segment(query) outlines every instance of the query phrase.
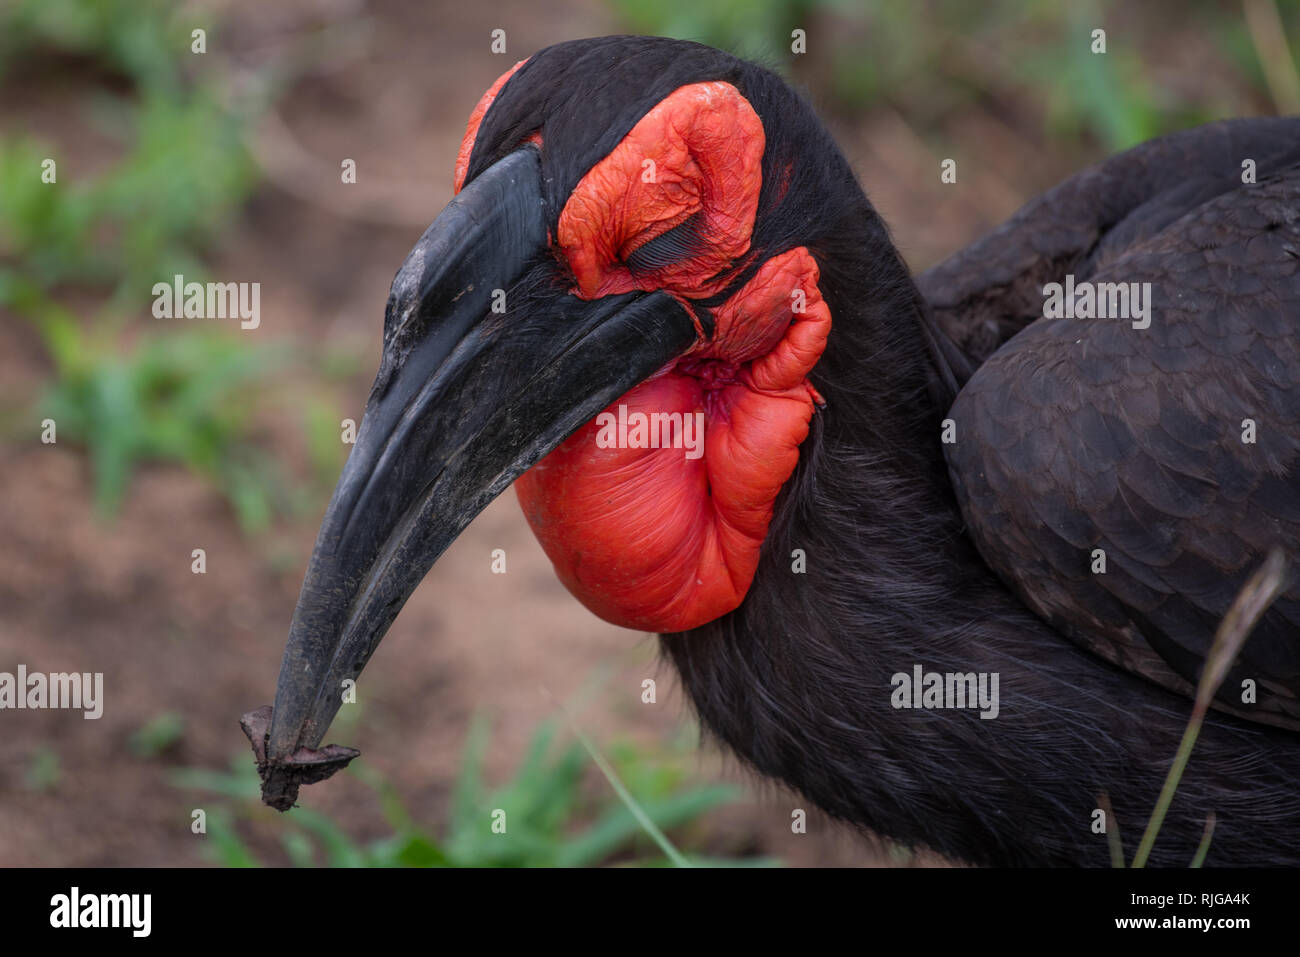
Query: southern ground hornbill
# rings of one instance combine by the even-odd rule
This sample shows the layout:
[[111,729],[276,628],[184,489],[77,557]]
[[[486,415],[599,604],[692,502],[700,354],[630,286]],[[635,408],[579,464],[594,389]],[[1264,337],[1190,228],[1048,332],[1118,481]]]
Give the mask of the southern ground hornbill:
[[[1226,121],[1152,141],[1065,181],[976,244],[918,278],[910,274],[840,151],[807,105],[773,73],[705,46],[657,38],[613,37],[557,44],[514,66],[474,109],[456,167],[457,196],[421,238],[396,276],[385,314],[383,357],[359,434],[323,522],[291,627],[273,708],[246,717],[271,803],[290,807],[300,782],[322,778],[356,752],[319,743],[339,706],[343,680],[357,677],[406,599],[444,549],[489,501],[514,482],[526,516],[567,588],[600,617],[657,633],[708,731],[760,772],[781,780],[839,818],[967,862],[1002,864],[1106,864],[1108,839],[1093,827],[1100,794],[1108,795],[1131,851],[1181,739],[1192,689],[1219,619],[1270,546],[1300,555],[1300,118]],[[1151,860],[1187,864],[1213,811],[1219,821],[1208,862],[1234,865],[1300,863],[1300,588],[1292,584],[1250,637],[1206,723]],[[996,677],[996,703],[951,697],[963,681],[906,688],[915,673]],[[705,426],[701,456],[679,441],[698,412]],[[1045,290],[1073,283],[1072,297],[1058,316]]]

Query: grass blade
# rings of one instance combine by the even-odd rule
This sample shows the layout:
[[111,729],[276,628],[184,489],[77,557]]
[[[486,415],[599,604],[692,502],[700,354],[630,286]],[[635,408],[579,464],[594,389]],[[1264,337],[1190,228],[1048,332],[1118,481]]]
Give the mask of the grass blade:
[[[1145,865],[1189,759],[1210,704],[1253,629],[1266,610],[1287,586],[1287,567],[1282,552],[1274,547],[1263,564],[1242,589],[1221,622],[1208,655],[1199,684],[1193,712],[1133,862],[1133,867],[1140,868]],[[1202,841],[1208,851],[1208,843]]]
[[1211,811],[1207,817],[1205,831],[1195,856],[1189,866],[1194,869],[1202,867],[1210,846],[1216,824],[1216,815]]

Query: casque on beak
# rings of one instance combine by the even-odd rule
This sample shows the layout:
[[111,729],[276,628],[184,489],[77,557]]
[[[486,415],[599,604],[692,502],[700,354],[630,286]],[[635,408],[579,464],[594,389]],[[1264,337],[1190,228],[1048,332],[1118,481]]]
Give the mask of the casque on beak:
[[[567,293],[547,241],[547,218],[538,152],[528,145],[503,158],[467,185],[420,238],[394,279],[386,310],[383,357],[356,440],[324,516],[290,627],[273,706],[248,713],[242,723],[257,756],[265,802],[285,811],[294,804],[299,784],[324,779],[359,753],[336,745],[320,751],[320,742],[342,702],[344,680],[357,678],[410,594],[445,549],[494,497],[606,406],[688,349],[696,339],[695,321],[683,306],[665,293],[632,293],[585,302]],[[505,311],[492,311],[505,295]]]

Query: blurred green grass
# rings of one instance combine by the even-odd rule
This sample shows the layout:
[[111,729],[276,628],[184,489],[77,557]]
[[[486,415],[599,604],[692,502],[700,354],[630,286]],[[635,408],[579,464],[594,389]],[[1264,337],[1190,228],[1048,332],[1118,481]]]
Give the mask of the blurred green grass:
[[259,531],[270,525],[276,494],[282,499],[287,486],[272,455],[248,439],[249,424],[257,404],[256,384],[284,362],[285,348],[249,348],[233,337],[209,333],[145,336],[134,347],[122,349],[110,324],[80,323],[33,285],[11,275],[0,274],[0,304],[14,308],[36,324],[56,372],[37,405],[38,413],[55,421],[58,437],[88,448],[93,466],[96,503],[102,514],[113,515],[125,494],[133,465],[139,461],[175,461],[210,479],[227,495],[244,530]]
[[[190,53],[190,30],[170,4],[156,0],[24,0],[0,13],[0,81],[42,62],[94,80],[85,86],[81,118],[111,142],[117,154],[102,172],[77,176],[75,163],[56,146],[27,135],[0,140],[0,305],[35,325],[53,367],[49,384],[26,420],[54,418],[60,439],[87,449],[93,468],[96,506],[108,518],[119,508],[137,462],[176,463],[206,477],[224,494],[245,532],[264,531],[278,514],[310,508],[304,497],[323,496],[344,456],[328,397],[307,390],[301,400],[314,480],[306,487],[288,480],[285,464],[256,440],[255,410],[265,407],[274,379],[290,364],[292,349],[233,333],[133,327],[132,321],[147,309],[153,284],[179,274],[199,283],[208,279],[207,257],[219,237],[231,228],[259,180],[257,170],[244,145],[259,114],[249,101],[232,106],[224,92],[228,80]],[[70,292],[98,304],[76,315],[61,302]],[[42,182],[40,173],[47,157],[58,163],[55,183]]]
[[[975,4],[960,0],[867,4],[852,0],[608,0],[629,31],[695,40],[758,60],[807,85],[820,106],[846,117],[885,105],[896,110],[924,135],[935,135],[947,120],[963,111],[980,110],[1024,124],[1040,122],[1051,138],[1112,153],[1169,131],[1229,115],[1297,109],[1289,103],[1273,102],[1266,79],[1268,52],[1260,50],[1239,3],[1193,0],[1135,5],[1097,0],[996,0]],[[1188,52],[1209,81],[1191,99],[1175,85],[1178,76],[1168,60],[1183,42],[1196,44]],[[1291,39],[1300,31],[1300,5],[1292,0],[1251,0],[1275,12]],[[1090,50],[1094,28],[1106,29],[1106,53],[1098,56]],[[808,53],[792,53],[791,33],[804,30]],[[1295,73],[1294,61],[1274,65]]]
[[[444,829],[440,834],[419,825],[389,782],[358,760],[348,769],[364,781],[380,805],[392,834],[363,843],[329,817],[302,805],[273,820],[284,854],[293,866],[380,867],[575,867],[603,865],[664,866],[670,864],[721,866],[774,866],[780,862],[764,857],[722,858],[683,854],[669,844],[667,855],[656,849],[664,831],[696,839],[704,815],[739,798],[739,790],[729,785],[693,783],[684,766],[694,748],[684,736],[667,749],[648,750],[629,741],[616,741],[609,746],[608,763],[626,788],[623,794],[586,787],[591,762],[578,742],[561,743],[558,722],[549,719],[535,730],[528,749],[509,779],[495,788],[486,783],[483,766],[490,739],[490,724],[480,716],[471,724]],[[174,786],[205,793],[219,800],[207,809],[207,857],[224,866],[261,866],[272,862],[242,834],[241,823],[273,816],[260,803],[260,780],[246,752],[233,756],[229,773],[189,768],[173,772]]]
[[158,277],[179,273],[202,277],[204,252],[233,219],[257,182],[256,168],[243,146],[252,115],[238,113],[223,105],[218,75],[182,75],[182,54],[189,58],[190,33],[160,0],[21,0],[0,15],[0,81],[10,77],[25,64],[44,63],[67,69],[78,63],[100,81],[87,87],[81,119],[115,142],[119,154],[106,171],[87,177],[70,177],[71,162],[59,163],[64,171],[56,184],[43,184],[38,175],[42,158],[63,159],[51,145],[26,136],[4,141],[0,146],[0,244],[6,271],[21,270],[23,277],[47,290],[69,283],[112,291],[116,308],[133,309]]

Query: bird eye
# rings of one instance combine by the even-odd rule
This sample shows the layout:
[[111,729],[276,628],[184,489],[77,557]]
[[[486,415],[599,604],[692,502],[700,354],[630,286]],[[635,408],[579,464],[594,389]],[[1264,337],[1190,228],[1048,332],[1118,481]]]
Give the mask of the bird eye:
[[624,258],[625,265],[635,274],[651,272],[669,265],[691,259],[706,248],[700,232],[702,222],[701,213],[697,212],[684,221],[656,237],[642,244]]
[[[760,119],[736,87],[722,80],[683,85],[651,108],[607,155],[588,170],[573,187],[560,214],[553,241],[572,274],[574,295],[587,299],[639,290],[657,289],[698,298],[720,292],[721,284],[709,280],[748,251],[761,187],[765,139]],[[646,177],[645,159],[655,157],[654,175]],[[645,243],[654,230],[665,231]]]

